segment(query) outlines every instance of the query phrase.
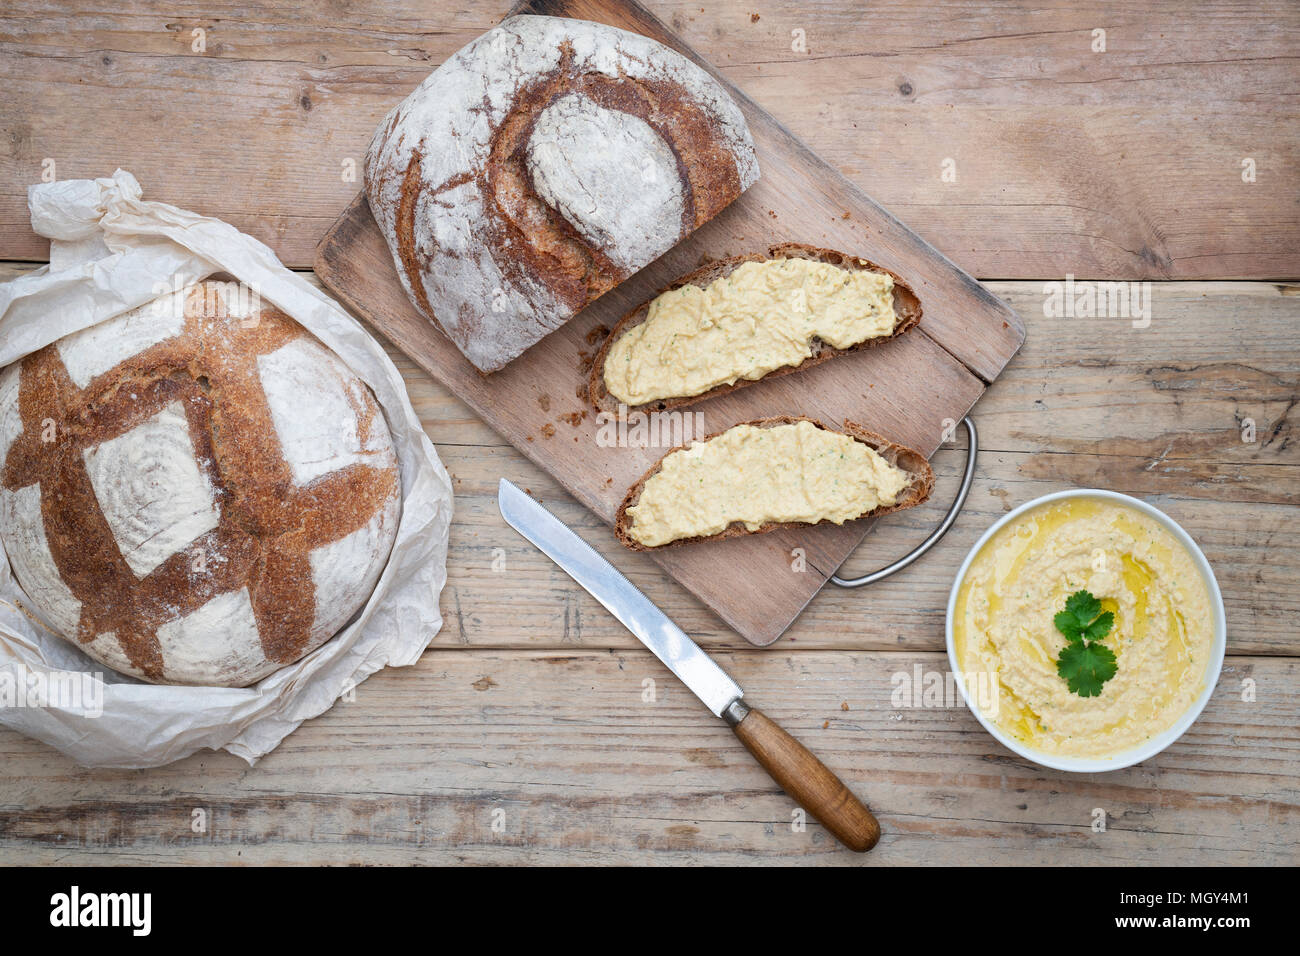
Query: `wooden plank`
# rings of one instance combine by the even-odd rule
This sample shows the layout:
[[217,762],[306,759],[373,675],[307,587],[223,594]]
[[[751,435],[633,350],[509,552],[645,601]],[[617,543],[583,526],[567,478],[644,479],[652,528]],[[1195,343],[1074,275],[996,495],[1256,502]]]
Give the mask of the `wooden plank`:
[[1294,411],[1300,396],[1300,351],[1295,340],[1300,314],[1300,284],[1228,283],[1150,283],[1151,319],[1148,328],[1136,328],[1128,318],[1053,318],[1044,314],[1044,283],[990,283],[990,288],[1026,318],[1035,333],[979,407],[980,422],[992,433],[993,448],[1069,455],[1059,476],[1086,483],[1088,461],[1096,456],[1143,457],[1142,476],[1128,475],[1129,487],[1146,494],[1188,494],[1200,497],[1222,496],[1244,501],[1296,502],[1297,487],[1276,469],[1300,464]]
[[[1293,4],[1200,3],[1191,19],[1184,4],[1163,0],[1122,4],[1053,3],[1028,9],[995,4],[947,3],[940,9],[899,0],[872,3],[867,17],[859,5],[823,0],[762,10],[759,22],[746,23],[748,7],[682,2],[672,12],[651,5],[687,42],[709,53],[732,80],[861,187],[973,274],[981,277],[1202,278],[1294,278],[1300,274],[1300,145],[1293,92],[1300,27],[1300,8]],[[792,29],[806,35],[808,53],[791,53]],[[1243,182],[1243,160],[1253,159],[1255,182]],[[955,165],[955,182],[940,177],[947,159]],[[1105,51],[1095,51],[1097,29],[1104,30]]]
[[[1058,320],[1042,315],[1042,282],[991,284],[1030,324],[1028,344],[976,411],[987,450],[966,513],[943,545],[903,575],[861,593],[823,589],[777,649],[736,651],[737,637],[652,562],[613,544],[600,521],[395,349],[412,399],[454,480],[457,498],[442,635],[414,669],[381,672],[327,714],[303,726],[253,771],[228,754],[204,754],[148,774],[80,770],[42,744],[0,729],[0,859],[12,863],[666,863],[1247,864],[1299,863],[1295,844],[1278,838],[1298,821],[1296,725],[1300,552],[1279,545],[1294,522],[1297,470],[1285,381],[1297,379],[1293,330],[1300,315],[1300,285],[1156,284],[1154,324],[1137,340],[1103,320]],[[1204,545],[1228,602],[1230,654],[1212,705],[1178,745],[1139,768],[1086,778],[1039,770],[1002,751],[963,708],[895,710],[889,700],[895,672],[942,669],[942,607],[958,561],[975,536],[1004,510],[1038,494],[1088,480],[1152,495]],[[791,832],[791,806],[739,747],[605,612],[499,522],[490,492],[502,473],[528,486],[620,566],[684,628],[715,650],[754,700],[801,736],[873,805],[886,838],[865,860],[843,854],[818,827]],[[918,541],[952,489],[963,452],[939,450],[937,502],[879,525],[849,567],[859,572]],[[1268,437],[1244,453],[1224,436],[1165,474],[1158,463],[1169,434],[1219,430],[1219,421],[1250,413]],[[1156,385],[1166,365],[1186,372],[1177,390]],[[210,833],[196,836],[189,827],[196,807],[209,811]],[[1125,446],[1099,464],[1092,449],[1119,436]],[[1106,833],[1090,830],[1092,809],[1108,813]],[[640,701],[646,677],[656,680],[657,704]],[[32,266],[0,262],[0,282]],[[1257,702],[1240,700],[1246,677],[1256,680]],[[1206,479],[1217,470],[1249,478],[1217,484]],[[506,832],[490,829],[496,809],[505,810]],[[1064,354],[1087,359],[1051,372]]]
[[[1041,494],[1089,483],[1145,497],[1181,521],[1206,552],[1225,596],[1233,653],[1300,655],[1300,550],[1282,547],[1300,497],[1300,449],[1292,423],[1300,370],[1292,332],[1300,318],[1300,286],[1256,283],[1162,283],[1152,286],[1156,309],[1151,328],[1139,331],[1114,320],[1052,319],[1042,316],[1042,282],[996,282],[989,287],[1030,322],[1028,344],[980,402],[976,415],[985,449],[967,507],[948,539],[905,573],[862,592],[823,587],[787,634],[788,646],[801,648],[941,650],[943,618],[949,588],[965,551],[1002,512]],[[436,644],[461,648],[636,647],[634,638],[549,562],[501,522],[494,501],[496,482],[502,474],[530,489],[613,562],[690,634],[708,647],[734,647],[739,640],[709,608],[666,576],[652,560],[619,547],[599,520],[406,357],[389,345],[415,407],[453,477],[457,503],[443,611],[448,623]],[[964,450],[945,446],[932,459],[940,479],[932,502],[880,523],[844,567],[847,575],[869,571],[918,544],[945,512],[964,462]],[[1257,422],[1257,443],[1242,443],[1239,422],[1249,416]],[[24,273],[31,265],[0,262],[0,282]],[[1181,370],[1180,388],[1166,388],[1168,370]],[[1224,334],[1234,343],[1228,354],[1219,343]],[[1093,454],[1102,446],[1117,446],[1116,453]],[[1061,355],[1082,357],[1064,368]]]
[[[904,574],[861,592],[824,587],[787,635],[801,647],[940,649],[948,589],[965,552],[1000,513],[1039,495],[1073,486],[1096,485],[1146,497],[1184,524],[1205,550],[1217,574],[1228,609],[1231,648],[1240,653],[1300,654],[1294,623],[1300,615],[1300,552],[1280,547],[1300,496],[1300,450],[1292,421],[1300,380],[1293,330],[1300,317],[1300,286],[1238,283],[1155,283],[1153,325],[1141,331],[1114,319],[1051,319],[1042,315],[1042,283],[1000,282],[989,285],[1031,324],[1027,345],[981,401],[976,413],[985,450],[966,512],[943,544]],[[438,641],[473,646],[552,646],[556,635],[577,646],[633,646],[630,638],[584,594],[570,595],[562,575],[500,524],[490,495],[501,472],[529,487],[616,563],[683,627],[709,646],[728,646],[736,639],[706,607],[664,577],[644,556],[626,554],[603,534],[603,527],[535,468],[522,463],[460,403],[401,357],[409,389],[455,477],[459,508],[447,604],[449,626]],[[864,573],[913,547],[938,520],[954,491],[965,452],[942,449],[933,461],[941,478],[932,503],[880,523],[846,566],[846,573]],[[511,580],[525,580],[535,597],[523,621],[491,567],[500,556]],[[1256,422],[1257,442],[1241,441],[1241,424],[1248,417]]]
[[[1223,282],[1153,283],[1150,292],[1156,304],[1151,327],[1139,331],[1124,319],[1051,318],[1043,314],[1043,283],[998,281],[985,284],[1025,319],[1030,331],[1026,345],[981,400],[977,413],[985,448],[1043,454],[1065,452],[1059,477],[1084,481],[1088,460],[1097,454],[1140,459],[1139,471],[1165,483],[1135,489],[1146,492],[1246,500],[1293,501],[1295,486],[1284,484],[1249,486],[1243,481],[1215,480],[1215,473],[1235,464],[1269,467],[1300,464],[1294,409],[1300,384],[1300,360],[1294,332],[1300,320],[1300,284]],[[406,376],[409,391],[444,441],[502,446],[507,443],[395,349],[389,349]],[[1247,419],[1255,424],[1255,442],[1242,439]],[[1165,471],[1163,462],[1178,464]]]
[[[253,771],[228,754],[203,754],[148,773],[82,770],[14,732],[0,730],[0,857],[8,863],[371,863],[651,863],[1059,865],[1122,864],[1300,864],[1299,846],[1284,835],[1300,822],[1300,735],[1294,717],[1300,702],[1300,663],[1293,659],[1231,657],[1207,710],[1179,743],[1141,766],[1106,774],[1074,775],[1037,768],[995,743],[964,707],[904,708],[891,702],[895,674],[943,672],[947,662],[937,654],[786,651],[723,653],[719,660],[745,685],[748,696],[805,741],[871,805],[885,831],[880,845],[865,857],[844,851],[816,823],[792,830],[792,805],[729,733],[644,650],[575,652],[428,652],[414,668],[383,671],[360,686],[356,697],[301,728]],[[206,811],[208,832],[194,833],[191,824],[197,809]],[[1241,701],[1244,679],[1255,681],[1257,700]],[[1095,808],[1106,811],[1106,831],[1092,831]],[[647,700],[645,680],[654,680],[654,701]]]
[[[1300,276],[1300,142],[1293,91],[1300,8],[1284,1],[1243,6],[1235,0],[1205,0],[1189,18],[1182,3],[1155,0],[1112,6],[1056,2],[1030,10],[964,0],[945,3],[940,14],[905,0],[879,0],[865,17],[857,5],[818,0],[791,6],[772,0],[703,4],[695,0],[648,0],[649,9],[821,155],[972,274],[988,277],[1084,276],[1170,278],[1271,278]],[[216,215],[267,242],[291,265],[308,266],[319,237],[357,191],[343,164],[357,165],[381,115],[450,53],[498,21],[509,5],[493,0],[434,7],[426,0],[398,0],[328,12],[306,4],[186,3],[141,0],[109,16],[87,0],[40,1],[0,13],[0,59],[7,82],[0,127],[0,257],[44,259],[46,246],[28,227],[25,189],[52,159],[59,179],[108,175],[117,164],[136,172],[150,197]],[[1256,160],[1257,182],[1241,182],[1244,158]],[[1092,30],[1107,30],[1107,50],[1094,54]],[[955,161],[956,182],[940,179],[945,158]],[[791,50],[793,30],[803,31],[807,53]],[[195,28],[206,30],[205,51],[192,51]]]
[[[381,331],[536,464],[555,475],[569,492],[609,524],[626,490],[668,449],[662,442],[646,448],[610,445],[600,436],[601,424],[577,392],[586,379],[583,366],[594,329],[611,326],[630,304],[666,284],[674,267],[667,261],[691,254],[680,247],[602,298],[510,366],[489,377],[482,376],[411,307],[373,222],[356,232],[357,218],[345,217],[335,233],[341,241],[324,240],[318,272],[330,291]],[[984,385],[927,336],[910,333],[886,345],[700,404],[695,435],[711,434],[737,422],[784,414],[807,414],[829,422],[856,421],[929,455],[938,445],[945,423],[961,418],[980,395]],[[652,559],[712,608],[729,626],[755,644],[775,641],[868,531],[864,523],[851,524],[787,530],[653,553]],[[733,219],[730,209],[682,245],[698,253]],[[801,548],[806,560],[796,572],[792,553]]]
[[[538,469],[496,449],[443,444],[439,450],[455,482],[458,510],[451,541],[448,587],[442,603],[447,626],[437,639],[438,646],[493,647],[636,647],[636,641],[593,599],[574,587],[566,575],[501,522],[495,503],[495,486],[501,474],[528,488],[571,527],[597,548],[678,624],[705,647],[736,647],[740,640],[704,604],[664,576],[654,562],[617,544],[599,521]],[[781,642],[802,648],[942,650],[947,599],[962,559],[985,529],[1007,510],[1032,498],[1081,484],[1067,478],[1035,475],[1041,456],[1015,452],[985,451],[966,509],[949,535],[925,558],[901,574],[868,588],[847,592],[828,584],[817,594]],[[1300,655],[1300,551],[1282,545],[1295,523],[1295,505],[1146,493],[1123,480],[1126,474],[1143,475],[1144,458],[1106,460],[1092,484],[1136,493],[1178,519],[1205,551],[1225,597],[1230,651],[1236,653]],[[879,523],[845,566],[845,575],[864,574],[902,555],[919,543],[942,517],[958,484],[965,451],[943,450],[934,458],[939,480],[934,502]],[[1083,455],[1051,456],[1051,461],[1088,466]],[[1291,488],[1300,485],[1300,468],[1289,467],[1285,477]]]
[[[754,136],[763,178],[712,222],[601,299],[504,370],[483,376],[409,304],[364,198],[359,196],[321,242],[314,271],[329,289],[457,395],[532,460],[554,475],[577,499],[610,522],[627,489],[665,452],[668,442],[645,448],[612,446],[602,435],[601,424],[579,395],[593,343],[629,309],[707,258],[720,258],[792,238],[853,252],[895,269],[912,283],[926,310],[920,329],[886,345],[698,405],[696,437],[738,422],[782,414],[806,414],[834,424],[850,419],[928,454],[936,448],[947,425],[961,418],[983,391],[982,381],[994,378],[1023,340],[1023,329],[1012,311],[819,161],[756,106],[736,93]],[[866,534],[866,524],[796,529],[656,553],[655,560],[745,638],[760,646],[776,639]],[[536,8],[611,23],[681,47],[652,16],[626,0],[573,1],[574,6]]]

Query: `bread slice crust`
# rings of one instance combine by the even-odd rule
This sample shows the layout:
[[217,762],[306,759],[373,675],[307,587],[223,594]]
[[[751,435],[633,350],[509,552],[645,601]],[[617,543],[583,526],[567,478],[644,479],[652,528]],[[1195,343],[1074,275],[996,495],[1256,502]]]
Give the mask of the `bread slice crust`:
[[[822,430],[846,435],[869,446],[888,462],[906,473],[910,480],[895,504],[877,508],[850,520],[855,521],[880,516],[919,505],[928,499],[933,489],[934,474],[924,455],[913,449],[896,443],[855,423],[846,420],[841,429],[832,428],[815,419],[804,416],[778,416],[737,423],[699,440],[707,442],[740,425],[768,428],[807,422]],[[689,446],[681,445],[667,452],[629,489],[618,509],[615,518],[615,534],[620,542],[633,551],[659,551],[685,544],[726,539],[748,534],[761,534],[785,528],[807,528],[834,523],[826,519],[816,523],[798,522],[768,522],[751,532],[741,522],[734,522],[722,531],[711,535],[684,538],[653,547],[642,544],[630,536],[632,520],[627,513],[629,508],[636,504],[647,481],[659,472],[667,457]]]
[[890,334],[867,339],[845,349],[838,349],[814,339],[813,354],[798,365],[780,367],[755,380],[739,379],[734,383],[717,386],[697,395],[661,399],[626,408],[630,411],[665,411],[698,402],[783,375],[805,370],[840,356],[870,348],[898,337],[918,324],[922,317],[922,305],[912,287],[900,276],[859,256],[799,243],[782,243],[770,246],[765,254],[755,253],[736,256],[708,263],[672,283],[626,314],[606,336],[591,365],[587,387],[588,401],[599,411],[617,412],[620,402],[606,390],[603,372],[609,350],[621,335],[647,318],[650,304],[660,295],[687,285],[703,287],[718,279],[725,278],[745,263],[768,261],[781,258],[802,258],[830,264],[849,270],[874,272],[891,276],[894,281],[893,303],[898,322]]

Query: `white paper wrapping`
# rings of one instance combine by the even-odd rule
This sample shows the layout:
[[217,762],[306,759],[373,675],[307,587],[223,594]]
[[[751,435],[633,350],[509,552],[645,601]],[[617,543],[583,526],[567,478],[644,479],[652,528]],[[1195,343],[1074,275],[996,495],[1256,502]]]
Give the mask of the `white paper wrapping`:
[[[282,265],[270,248],[221,221],[141,198],[141,186],[130,173],[118,169],[111,178],[57,182],[29,187],[32,228],[51,239],[50,264],[0,286],[0,368],[60,338],[152,301],[162,288],[177,288],[225,271],[296,320],[330,348],[372,389],[386,415],[400,463],[404,507],[389,561],[370,600],[342,632],[308,656],[248,688],[155,686],[112,672],[33,620],[4,553],[0,548],[0,723],[50,744],[84,766],[134,768],[164,765],[204,748],[226,749],[252,763],[273,749],[304,720],[319,715],[381,667],[413,665],[442,625],[438,599],[444,586],[452,497],[450,480],[409,401],[401,377],[381,346],[341,306]],[[68,672],[90,692],[79,706],[45,690]]]

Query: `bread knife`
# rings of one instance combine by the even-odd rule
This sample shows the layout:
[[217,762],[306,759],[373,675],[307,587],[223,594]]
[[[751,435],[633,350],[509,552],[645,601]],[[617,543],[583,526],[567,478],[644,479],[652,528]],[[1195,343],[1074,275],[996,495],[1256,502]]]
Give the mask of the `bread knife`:
[[757,709],[745,704],[741,687],[610,563],[545,508],[505,478],[499,483],[498,506],[506,522],[543,552],[622,623],[717,716],[726,721],[738,738],[783,790],[849,848],[862,853],[871,849],[880,837],[877,819],[840,779],[799,742]]

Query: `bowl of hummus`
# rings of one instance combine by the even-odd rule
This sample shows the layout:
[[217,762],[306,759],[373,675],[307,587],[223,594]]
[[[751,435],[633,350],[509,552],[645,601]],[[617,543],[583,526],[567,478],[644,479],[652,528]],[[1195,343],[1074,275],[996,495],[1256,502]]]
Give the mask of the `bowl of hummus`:
[[989,528],[967,555],[951,590],[947,612],[947,650],[959,689],[980,723],[1009,749],[1040,764],[1062,771],[1091,772],[1118,769],[1146,760],[1178,739],[1199,715],[1217,683],[1226,647],[1226,620],[1220,591],[1207,559],[1189,535],[1165,513],[1134,497],[1102,490],[1076,490],[1046,495],[1016,508]]

